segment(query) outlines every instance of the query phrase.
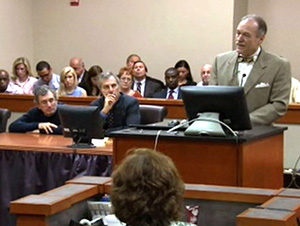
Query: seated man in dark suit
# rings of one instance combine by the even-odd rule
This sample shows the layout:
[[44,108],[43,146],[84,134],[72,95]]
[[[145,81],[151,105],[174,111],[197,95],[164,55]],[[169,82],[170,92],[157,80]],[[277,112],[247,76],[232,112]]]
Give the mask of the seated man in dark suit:
[[165,78],[166,88],[165,88],[159,92],[158,92],[153,95],[154,98],[171,99],[182,99],[180,89],[178,85],[179,72],[178,72],[176,68],[170,67],[172,68],[168,68],[165,72]]
[[100,77],[100,89],[103,96],[96,100],[91,103],[92,106],[98,106],[101,110],[101,117],[106,120],[104,127],[104,129],[107,129],[108,131],[125,128],[132,124],[140,124],[140,117],[139,104],[137,99],[127,95],[120,92],[120,83],[119,78],[110,72],[102,73]]
[[152,78],[148,76],[147,75],[148,70],[144,62],[142,61],[136,61],[133,66],[134,77],[134,82],[132,88],[132,89],[137,91],[141,93],[143,97],[152,98],[154,93],[158,92],[164,88],[164,85],[160,80]]
[[126,64],[128,68],[132,69],[133,68],[133,64],[138,61],[141,61],[141,57],[136,54],[132,54],[128,56],[126,60]]
[[35,131],[39,130],[40,133],[53,134],[62,134],[62,128],[58,114],[57,107],[57,97],[56,92],[47,85],[44,85],[36,89],[35,94],[35,102],[37,106],[29,111],[29,112],[25,114],[12,123],[9,127],[9,132],[18,132],[22,133]]
[[83,59],[76,57],[75,57],[71,59],[69,65],[71,67],[76,71],[78,82],[78,86],[82,87],[83,89],[86,84],[86,80],[88,76],[88,73],[86,69],[85,70],[85,65]]

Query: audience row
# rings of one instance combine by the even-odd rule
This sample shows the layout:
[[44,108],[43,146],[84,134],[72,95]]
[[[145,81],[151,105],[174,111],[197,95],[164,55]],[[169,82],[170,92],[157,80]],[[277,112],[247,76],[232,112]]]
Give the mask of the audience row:
[[[53,89],[57,91],[58,96],[74,96],[78,97],[93,96],[101,96],[99,85],[99,76],[103,71],[101,67],[97,65],[92,66],[87,72],[82,59],[77,57],[71,59],[68,67],[64,67],[60,75],[55,74],[49,63],[45,61],[40,61],[36,66],[36,70],[38,78],[34,77],[29,61],[24,57],[19,57],[13,64],[13,71],[11,77],[7,71],[0,69],[0,93],[25,94],[32,94],[36,88],[44,85],[48,85]],[[147,75],[148,70],[146,65],[137,54],[131,54],[126,61],[127,66],[121,68],[118,75],[121,83],[121,91],[128,95],[140,98],[144,97],[148,98],[181,99],[179,86],[190,85],[202,86],[209,85],[209,81],[212,70],[212,66],[208,64],[203,65],[200,72],[201,81],[198,83],[194,82],[189,65],[185,60],[178,61],[173,68],[168,68],[165,73],[165,85],[159,80]],[[300,103],[300,82],[296,79],[292,77],[292,84],[290,98],[290,103]]]
[[[74,96],[78,97],[93,96],[102,96],[99,87],[99,76],[103,71],[101,67],[97,65],[92,66],[87,72],[82,58],[72,58],[68,66],[64,68],[59,75],[55,74],[49,63],[45,61],[38,62],[36,66],[36,71],[39,78],[34,78],[29,61],[24,57],[19,57],[13,64],[13,72],[10,77],[8,72],[2,69],[0,71],[0,92],[4,93],[23,94],[33,94],[36,89],[43,85],[47,85],[57,91],[58,96]],[[167,69],[165,73],[165,84],[160,80],[147,75],[148,70],[146,65],[137,54],[132,54],[126,59],[127,66],[121,68],[118,75],[120,79],[122,92],[135,97],[144,97],[151,98],[151,97],[171,99],[178,99],[179,89],[178,87],[186,85],[197,85],[193,80],[189,64],[184,60],[178,61],[173,68]],[[204,65],[201,70],[201,76],[202,80],[198,85],[208,85],[210,74],[212,69],[211,65]],[[175,93],[169,98],[170,92]]]

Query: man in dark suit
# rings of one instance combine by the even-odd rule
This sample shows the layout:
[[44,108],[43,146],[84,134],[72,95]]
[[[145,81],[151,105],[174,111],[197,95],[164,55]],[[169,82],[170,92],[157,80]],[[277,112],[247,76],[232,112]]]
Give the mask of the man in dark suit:
[[251,120],[253,125],[269,125],[285,114],[287,110],[291,85],[291,78],[290,63],[285,59],[276,55],[267,52],[260,47],[263,42],[267,31],[267,27],[265,22],[261,17],[254,15],[248,15],[243,17],[237,28],[236,39],[236,50],[218,55],[215,60],[213,67],[213,73],[210,80],[210,85],[219,85],[240,86],[244,87],[247,102]]
[[178,83],[179,73],[177,69],[173,67],[169,68],[165,71],[165,78],[166,88],[165,88],[159,92],[155,93],[153,96],[153,98],[172,99],[182,99],[180,89],[178,85]]
[[125,94],[120,93],[120,83],[119,78],[110,72],[101,74],[100,83],[100,87],[103,97],[99,98],[91,103],[92,106],[98,106],[101,112],[101,116],[106,122],[103,128],[108,130],[108,131],[125,128],[132,124],[140,124],[140,117],[139,104],[137,99],[132,97]]
[[88,73],[85,68],[84,62],[83,59],[76,57],[75,57],[71,59],[69,65],[71,67],[76,71],[78,82],[78,86],[84,88],[84,86],[86,82],[86,80]]
[[164,85],[160,80],[152,78],[148,76],[147,75],[148,70],[144,62],[142,61],[136,61],[133,66],[134,78],[132,89],[138,91],[142,94],[143,97],[152,98],[154,93],[158,92],[164,88]]

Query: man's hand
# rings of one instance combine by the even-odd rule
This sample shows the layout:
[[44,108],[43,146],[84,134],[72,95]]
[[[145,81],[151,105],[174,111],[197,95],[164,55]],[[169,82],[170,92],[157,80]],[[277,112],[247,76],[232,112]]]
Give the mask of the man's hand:
[[41,130],[45,130],[45,131],[47,134],[52,133],[53,133],[53,129],[51,128],[57,128],[58,126],[54,124],[49,122],[44,122],[46,123],[40,123],[38,124],[38,128]]
[[116,102],[117,102],[118,98],[115,94],[109,94],[105,97],[105,101],[103,109],[102,108],[101,113],[105,114],[106,115],[108,114]]

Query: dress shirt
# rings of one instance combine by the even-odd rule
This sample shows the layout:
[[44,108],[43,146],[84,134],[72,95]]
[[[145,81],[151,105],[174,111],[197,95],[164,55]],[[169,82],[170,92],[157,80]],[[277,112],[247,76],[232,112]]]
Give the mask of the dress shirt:
[[52,78],[50,82],[48,83],[50,84],[45,83],[44,80],[43,80],[40,78],[34,83],[33,88],[34,92],[38,87],[41,87],[43,85],[47,85],[51,88],[55,90],[58,90],[60,85],[60,76],[56,74],[52,73]]
[[33,94],[33,87],[34,83],[38,80],[37,79],[31,76],[28,76],[28,77],[25,82],[20,82],[18,78],[16,79],[15,84],[19,86],[23,91],[24,94]]
[[7,89],[3,92],[5,93],[18,94],[22,94],[24,93],[22,89],[18,86],[11,82],[10,82],[7,87]]
[[[172,93],[174,101],[175,100],[177,100],[178,99],[179,87],[178,87],[174,89],[173,88],[173,93]],[[169,88],[167,88],[167,94],[166,99],[169,99],[169,97],[171,89]]]
[[137,87],[139,82],[141,83],[141,95],[143,96],[145,95],[143,95],[145,90],[146,78],[141,81],[134,80],[134,85],[133,90],[137,91]]
[[238,66],[237,77],[238,75],[238,82],[239,86],[244,86],[253,67],[253,66],[257,59],[261,51],[261,47],[259,47],[257,51],[252,55],[248,58],[253,58],[253,60],[249,62],[245,61],[237,62]]

